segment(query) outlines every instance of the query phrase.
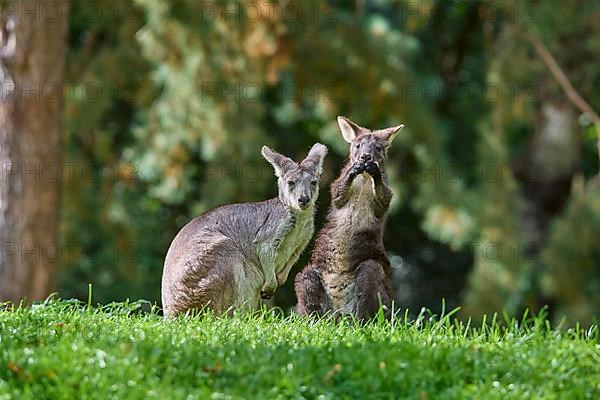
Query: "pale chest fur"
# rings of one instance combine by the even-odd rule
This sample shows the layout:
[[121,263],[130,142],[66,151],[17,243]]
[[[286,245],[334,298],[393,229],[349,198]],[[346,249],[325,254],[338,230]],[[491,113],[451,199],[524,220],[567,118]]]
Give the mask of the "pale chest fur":
[[278,273],[284,269],[290,264],[290,262],[294,263],[297,259],[302,251],[306,246],[312,236],[314,229],[313,217],[311,213],[311,216],[297,217],[295,221],[290,221],[291,226],[286,229],[282,239],[278,240],[274,262],[276,270]]
[[295,262],[312,236],[314,228],[312,213],[301,218],[297,215],[295,219],[291,217],[279,226],[272,237],[258,245],[256,249],[258,258],[255,268],[239,268],[236,280],[240,294],[240,300],[246,302],[245,306],[251,309],[259,302],[259,291],[265,283],[277,283],[275,277],[280,278],[279,274]]
[[350,198],[342,208],[336,210],[335,219],[337,227],[336,232],[336,239],[341,245],[346,244],[350,244],[348,240],[352,234],[372,227],[377,222],[373,210],[374,186],[373,180],[369,175],[362,174],[355,178],[350,189]]
[[264,260],[268,260],[268,264],[273,265],[277,273],[286,268],[290,262],[295,262],[300,253],[305,247],[312,236],[314,229],[314,220],[312,214],[291,217],[281,225],[277,230],[273,237],[269,241],[262,243],[259,247],[260,259]]

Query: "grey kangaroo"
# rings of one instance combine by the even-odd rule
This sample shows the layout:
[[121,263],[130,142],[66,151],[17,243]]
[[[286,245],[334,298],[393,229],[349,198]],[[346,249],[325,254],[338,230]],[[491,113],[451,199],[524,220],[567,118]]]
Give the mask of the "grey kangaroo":
[[230,313],[234,310],[250,311],[257,308],[261,297],[267,299],[272,297],[277,288],[285,283],[290,270],[312,237],[314,229],[314,205],[318,195],[318,184],[327,147],[317,142],[311,149],[307,157],[300,164],[264,146],[261,154],[273,167],[278,180],[278,197],[262,202],[225,205],[212,210],[196,218],[183,227],[173,241],[167,253],[162,280],[162,300],[164,315],[175,315],[191,310],[211,309],[218,314]]
[[329,313],[335,316],[350,315],[360,320],[368,319],[376,314],[381,304],[387,307],[386,317],[390,317],[393,295],[391,281],[391,267],[383,245],[383,230],[392,193],[387,184],[385,165],[388,147],[404,125],[373,131],[362,127],[343,117],[338,117],[338,123],[344,139],[350,144],[350,157],[339,178],[332,184],[331,191],[332,202],[324,227],[318,235],[310,262],[295,278],[295,289],[298,300],[296,309],[299,314],[321,315]]

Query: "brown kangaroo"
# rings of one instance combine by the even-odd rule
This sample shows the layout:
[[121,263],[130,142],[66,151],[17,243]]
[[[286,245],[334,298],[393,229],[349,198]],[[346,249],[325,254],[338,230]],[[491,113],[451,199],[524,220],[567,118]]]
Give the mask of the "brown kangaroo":
[[351,315],[361,321],[374,316],[381,305],[385,307],[386,317],[390,317],[393,294],[391,280],[391,267],[383,245],[383,230],[392,193],[387,184],[385,165],[388,147],[404,125],[373,131],[362,127],[343,117],[338,117],[338,123],[344,138],[350,145],[350,159],[343,169],[339,178],[332,184],[331,193],[332,201],[324,228],[319,232],[310,263],[295,278],[295,289],[298,300],[296,310],[300,315],[313,314]]

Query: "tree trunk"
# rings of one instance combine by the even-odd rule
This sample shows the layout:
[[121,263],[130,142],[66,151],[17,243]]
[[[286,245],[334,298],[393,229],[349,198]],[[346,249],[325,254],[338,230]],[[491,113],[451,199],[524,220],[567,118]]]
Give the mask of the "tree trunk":
[[60,198],[60,182],[63,175],[61,165],[61,116],[63,97],[63,72],[65,63],[68,10],[67,2],[58,2],[50,0],[0,1],[2,8],[2,36],[0,42],[0,82],[2,86],[0,109],[0,243],[1,247],[0,272],[0,301],[11,301],[17,303],[24,299],[28,301],[43,299],[55,290],[56,267],[62,253],[59,248],[58,233]]
[[541,105],[533,138],[526,153],[526,159],[515,172],[521,183],[526,205],[525,214],[522,219],[523,227],[530,241],[527,247],[530,254],[524,255],[532,259],[537,259],[539,252],[545,243],[549,224],[563,209],[567,202],[570,194],[571,182],[579,162],[579,155],[580,141],[578,137],[576,114],[570,105],[550,100],[544,100]]
[[545,305],[552,306],[552,299],[546,298],[542,295],[541,281],[544,267],[540,260],[540,254],[547,242],[551,224],[567,205],[571,191],[572,180],[580,160],[580,141],[577,128],[577,116],[570,104],[548,98],[544,98],[540,106],[534,134],[525,154],[525,160],[516,168],[515,173],[520,182],[525,207],[521,219],[522,229],[529,241],[523,247],[523,261],[527,261],[531,267],[529,298],[528,307],[537,309]]

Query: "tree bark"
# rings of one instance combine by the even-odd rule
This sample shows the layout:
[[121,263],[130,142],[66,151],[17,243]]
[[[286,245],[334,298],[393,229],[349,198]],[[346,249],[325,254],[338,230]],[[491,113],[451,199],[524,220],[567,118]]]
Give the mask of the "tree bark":
[[63,173],[61,162],[61,120],[63,97],[63,77],[67,44],[68,14],[67,2],[53,0],[0,1],[2,8],[2,36],[0,42],[0,78],[2,98],[0,104],[0,241],[1,248],[0,271],[0,301],[20,302],[44,299],[55,289],[57,264],[62,254],[58,240],[60,197],[60,183]]
[[[544,266],[540,262],[540,254],[547,242],[551,224],[567,205],[571,191],[572,180],[575,175],[580,159],[580,141],[577,128],[577,115],[569,103],[550,98],[546,93],[540,105],[533,137],[524,156],[524,161],[518,164],[514,172],[520,183],[525,207],[521,219],[522,228],[529,242],[523,245],[523,260],[532,263],[530,297],[537,300],[537,304],[528,304],[529,307],[539,307],[552,304],[552,299],[542,297],[541,278]],[[541,94],[548,91],[542,89]]]

